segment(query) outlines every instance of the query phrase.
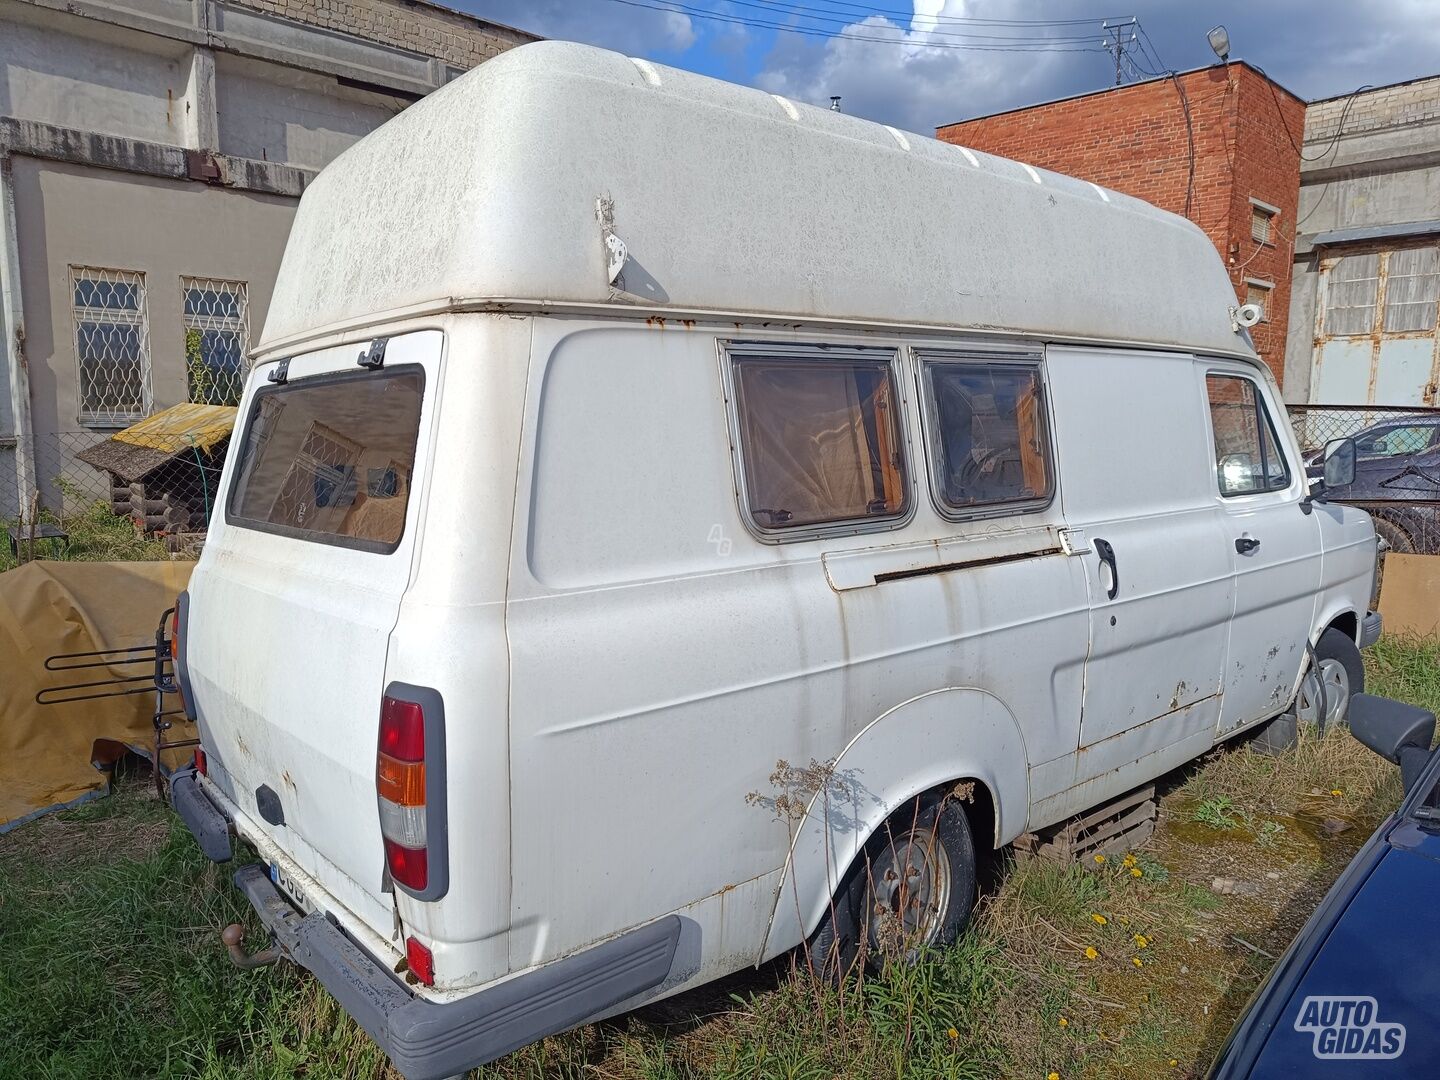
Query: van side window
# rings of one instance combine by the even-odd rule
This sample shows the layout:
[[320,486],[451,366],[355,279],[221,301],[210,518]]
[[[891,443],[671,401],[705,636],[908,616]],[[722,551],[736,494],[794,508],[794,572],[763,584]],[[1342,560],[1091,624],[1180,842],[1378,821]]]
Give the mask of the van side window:
[[424,391],[424,372],[417,367],[400,367],[372,373],[358,372],[318,376],[258,389],[241,444],[226,512],[228,523],[309,541],[388,554],[399,545],[404,529]]
[[945,509],[961,515],[990,508],[1019,510],[1050,500],[1052,482],[1039,364],[925,356],[921,359],[930,431],[936,497]]
[[1206,381],[1216,457],[1216,471],[1220,494],[1229,497],[1281,490],[1290,485],[1290,472],[1262,397],[1254,381],[1240,376],[1209,374]]
[[908,510],[908,473],[903,451],[892,354],[831,356],[819,351],[776,355],[731,354],[747,510],[756,527],[764,531],[797,529],[850,521],[875,521],[903,516]]

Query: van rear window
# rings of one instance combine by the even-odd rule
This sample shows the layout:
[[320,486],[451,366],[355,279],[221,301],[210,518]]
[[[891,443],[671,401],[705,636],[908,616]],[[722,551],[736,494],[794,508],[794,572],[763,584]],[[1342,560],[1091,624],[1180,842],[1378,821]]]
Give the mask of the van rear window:
[[228,523],[308,540],[380,552],[393,552],[403,535],[417,443],[425,376],[419,367],[372,372],[361,371],[305,379],[259,390],[252,403],[227,508]]

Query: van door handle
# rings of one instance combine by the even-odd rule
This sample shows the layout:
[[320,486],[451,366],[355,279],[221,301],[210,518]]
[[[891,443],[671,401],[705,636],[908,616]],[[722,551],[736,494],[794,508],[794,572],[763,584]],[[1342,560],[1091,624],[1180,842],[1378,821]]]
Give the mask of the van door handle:
[[1259,540],[1248,535],[1243,535],[1235,540],[1235,550],[1240,554],[1248,554],[1259,548],[1260,544]]
[[1119,582],[1118,571],[1114,549],[1108,541],[1096,537],[1093,542],[1100,561],[1108,566],[1110,571],[1110,582],[1107,592],[1107,598],[1113,600],[1117,595]]

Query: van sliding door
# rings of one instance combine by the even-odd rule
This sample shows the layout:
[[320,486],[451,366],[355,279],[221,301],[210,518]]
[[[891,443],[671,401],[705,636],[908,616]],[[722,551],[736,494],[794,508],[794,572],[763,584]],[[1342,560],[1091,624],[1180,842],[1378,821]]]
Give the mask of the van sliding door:
[[1209,747],[1220,710],[1223,666],[1233,599],[1230,553],[1209,482],[1208,440],[1191,357],[1155,352],[1051,347],[1047,352],[1061,474],[1060,495],[1076,558],[1083,560],[1090,591],[1091,650],[1087,665],[1075,784],[1100,779],[1087,803],[1127,789]]

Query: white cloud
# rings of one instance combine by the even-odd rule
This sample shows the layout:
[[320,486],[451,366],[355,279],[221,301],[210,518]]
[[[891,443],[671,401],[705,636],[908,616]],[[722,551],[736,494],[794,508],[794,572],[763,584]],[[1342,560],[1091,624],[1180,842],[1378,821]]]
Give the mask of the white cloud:
[[[968,6],[958,0],[916,0],[908,28],[884,16],[872,15],[845,27],[838,37],[821,38],[781,33],[754,82],[771,92],[824,106],[831,95],[841,95],[843,111],[929,135],[938,125],[1033,100],[1064,79],[1078,55],[1066,52],[1008,52],[954,48],[962,41],[954,35],[963,29],[985,37],[969,39],[976,44],[999,44],[999,40],[1036,32],[1022,27],[964,26],[954,23],[937,23],[935,16],[965,15]],[[986,18],[1007,18],[1021,3],[986,6]]]

